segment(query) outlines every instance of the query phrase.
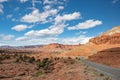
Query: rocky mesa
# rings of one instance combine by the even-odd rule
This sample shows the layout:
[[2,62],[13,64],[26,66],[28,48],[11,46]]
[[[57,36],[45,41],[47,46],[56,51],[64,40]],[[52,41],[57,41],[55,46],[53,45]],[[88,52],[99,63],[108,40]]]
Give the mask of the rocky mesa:
[[97,37],[90,39],[90,43],[91,42],[97,45],[104,44],[120,44],[120,26],[116,27],[114,27],[114,28],[108,31]]
[[64,53],[64,56],[69,56],[74,57],[79,56],[86,57],[87,59],[87,57],[92,55],[97,54],[97,52],[107,49],[116,47],[120,47],[120,26],[116,26],[118,27],[115,27],[99,36],[95,37],[91,39],[90,39],[88,43],[77,47],[70,51]]

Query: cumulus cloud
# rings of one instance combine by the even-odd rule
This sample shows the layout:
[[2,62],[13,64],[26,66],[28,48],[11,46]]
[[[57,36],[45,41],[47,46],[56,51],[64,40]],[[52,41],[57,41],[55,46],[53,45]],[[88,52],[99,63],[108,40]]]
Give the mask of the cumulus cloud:
[[91,39],[93,37],[84,36],[86,35],[80,35],[82,36],[68,38],[63,38],[49,37],[39,38],[35,38],[21,37],[20,37],[15,40],[23,43],[21,44],[29,44],[27,43],[31,44],[35,44],[33,45],[38,44],[43,44],[56,43],[69,44],[80,44],[78,43],[84,44],[88,42],[90,38]]
[[91,39],[93,37],[88,37],[84,35],[80,35],[79,37],[74,37],[62,39],[62,43],[69,44],[80,44],[78,43],[84,44],[88,42],[90,38]]
[[42,3],[46,4],[53,4],[55,2],[51,0],[44,0],[45,1]]
[[63,8],[64,10],[64,6],[58,6],[58,9],[62,10]]
[[11,28],[13,30],[18,31],[22,31],[28,28],[31,28],[31,26],[29,26],[21,24],[22,25],[17,25]]
[[38,45],[39,44],[46,44],[51,43],[58,42],[58,38],[51,37],[47,38],[49,37],[42,39],[44,38],[33,38],[23,37],[22,37],[15,38],[17,39],[15,40],[20,42],[33,44],[33,43]]
[[81,15],[80,14],[79,12],[75,12],[71,14],[65,14],[62,16],[58,15],[55,19],[55,22],[59,22],[57,23],[64,21],[68,21],[72,20],[79,19]]
[[4,7],[1,3],[0,5],[0,13],[3,13],[3,9]]
[[43,4],[47,5],[46,4],[52,5],[53,4],[64,4],[65,1],[66,3],[66,0],[60,0],[62,1],[58,0],[44,0],[43,3]]
[[[59,39],[54,37],[50,37],[42,38],[27,38],[23,37],[22,39],[22,37],[18,37],[18,38],[15,39],[17,40],[13,41],[18,43],[13,45],[18,45],[19,43],[19,47],[21,44],[21,46],[26,45],[34,45],[43,44],[56,43],[60,43],[58,41]],[[20,38],[21,38],[21,39],[20,40]]]
[[51,6],[50,5],[46,5],[45,7],[44,5],[44,10],[50,10],[51,8]]
[[0,34],[0,36],[1,40],[6,41],[8,41],[14,38],[14,35],[8,35]]
[[8,36],[4,36],[3,39],[3,40],[7,41],[13,39],[15,37],[12,35],[6,35]]
[[31,39],[28,37],[19,37],[14,40],[19,41],[27,41]]
[[[1,3],[0,5],[0,13],[4,13],[3,10],[4,7]],[[0,3],[7,2],[9,0],[0,0]]]
[[24,3],[28,1],[29,0],[20,0],[21,3]]
[[[89,40],[90,39],[94,37],[90,37],[83,35],[81,35],[77,37],[64,38],[60,38],[52,37],[53,36],[49,37],[51,36],[47,37],[41,37],[43,38],[39,37],[40,38],[36,37],[38,38],[32,38],[34,37],[30,38],[27,36],[17,38],[16,41],[23,41],[26,45],[26,43],[35,44],[43,44],[56,43],[69,44],[80,44],[78,43],[84,44],[88,42]],[[37,36],[38,36],[38,35],[37,34]]]
[[71,27],[68,27],[68,30],[74,30],[87,29],[95,27],[102,24],[102,21],[98,20],[85,20],[87,21],[83,22]]
[[47,29],[37,30],[33,30],[26,33],[25,32],[25,36],[34,37],[43,37],[56,36],[60,34],[64,31],[64,27],[68,26],[64,24],[56,24],[58,25],[53,25],[51,26]]
[[48,17],[53,16],[55,16],[58,12],[58,10],[57,9],[53,9],[45,11],[41,13],[40,13],[38,9],[34,9],[32,13],[28,14],[26,14],[26,15],[22,17],[21,21],[24,22],[32,23],[41,22],[46,22]]

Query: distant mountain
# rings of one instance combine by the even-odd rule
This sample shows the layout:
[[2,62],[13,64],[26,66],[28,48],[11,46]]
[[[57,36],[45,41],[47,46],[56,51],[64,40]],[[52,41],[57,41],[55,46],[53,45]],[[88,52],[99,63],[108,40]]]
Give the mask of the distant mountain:
[[40,48],[44,46],[45,45],[34,45],[22,46],[12,46],[6,45],[4,46],[0,46],[1,49],[17,49],[21,48],[19,49],[26,48]]
[[120,26],[116,27],[115,27],[108,31],[97,37],[90,39],[89,43],[90,42],[98,45],[103,44],[120,44]]
[[15,47],[6,45],[4,46],[0,46],[0,48],[1,48],[4,49],[2,48],[7,49],[12,49],[17,47]]
[[47,45],[46,45],[42,48],[47,49],[66,49],[70,50],[76,47],[77,46],[79,46],[81,44],[77,45],[67,45],[56,43],[52,43]]
[[26,46],[18,46],[18,48],[40,48],[44,46],[45,45],[30,45]]

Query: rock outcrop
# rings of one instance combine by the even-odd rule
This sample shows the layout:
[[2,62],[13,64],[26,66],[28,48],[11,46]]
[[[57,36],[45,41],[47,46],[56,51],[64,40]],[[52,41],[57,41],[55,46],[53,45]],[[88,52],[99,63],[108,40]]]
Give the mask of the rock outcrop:
[[117,47],[113,48],[107,49],[97,52],[97,54],[92,55],[87,58],[92,61],[93,61],[107,65],[120,68],[120,63],[119,65],[120,61],[120,47]]
[[90,39],[88,43],[77,47],[70,51],[65,53],[65,56],[73,56],[74,57],[79,56],[86,57],[87,59],[87,57],[92,55],[97,54],[97,52],[107,49],[116,47],[120,47],[120,26],[119,26],[117,27],[116,27],[108,31],[97,37],[95,37],[91,39]]
[[104,35],[100,36],[90,39],[90,41],[88,41],[98,45],[101,44],[120,44],[120,33],[114,33],[116,34],[108,35]]
[[116,27],[108,31],[97,37],[90,39],[89,42],[99,45],[102,44],[120,44],[120,26],[118,27]]
[[45,49],[65,49],[70,50],[76,47],[77,46],[79,46],[81,44],[77,45],[66,45],[55,43],[51,43],[53,44],[49,44],[43,47]]

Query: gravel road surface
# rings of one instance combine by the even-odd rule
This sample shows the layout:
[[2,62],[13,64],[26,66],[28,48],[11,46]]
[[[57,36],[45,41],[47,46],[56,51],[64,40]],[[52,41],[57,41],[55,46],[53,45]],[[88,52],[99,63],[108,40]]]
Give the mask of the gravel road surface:
[[94,62],[89,61],[82,58],[82,60],[80,57],[80,61],[81,60],[86,64],[94,68],[99,71],[100,71],[105,74],[111,77],[116,80],[120,80],[120,68],[115,68],[101,64]]

